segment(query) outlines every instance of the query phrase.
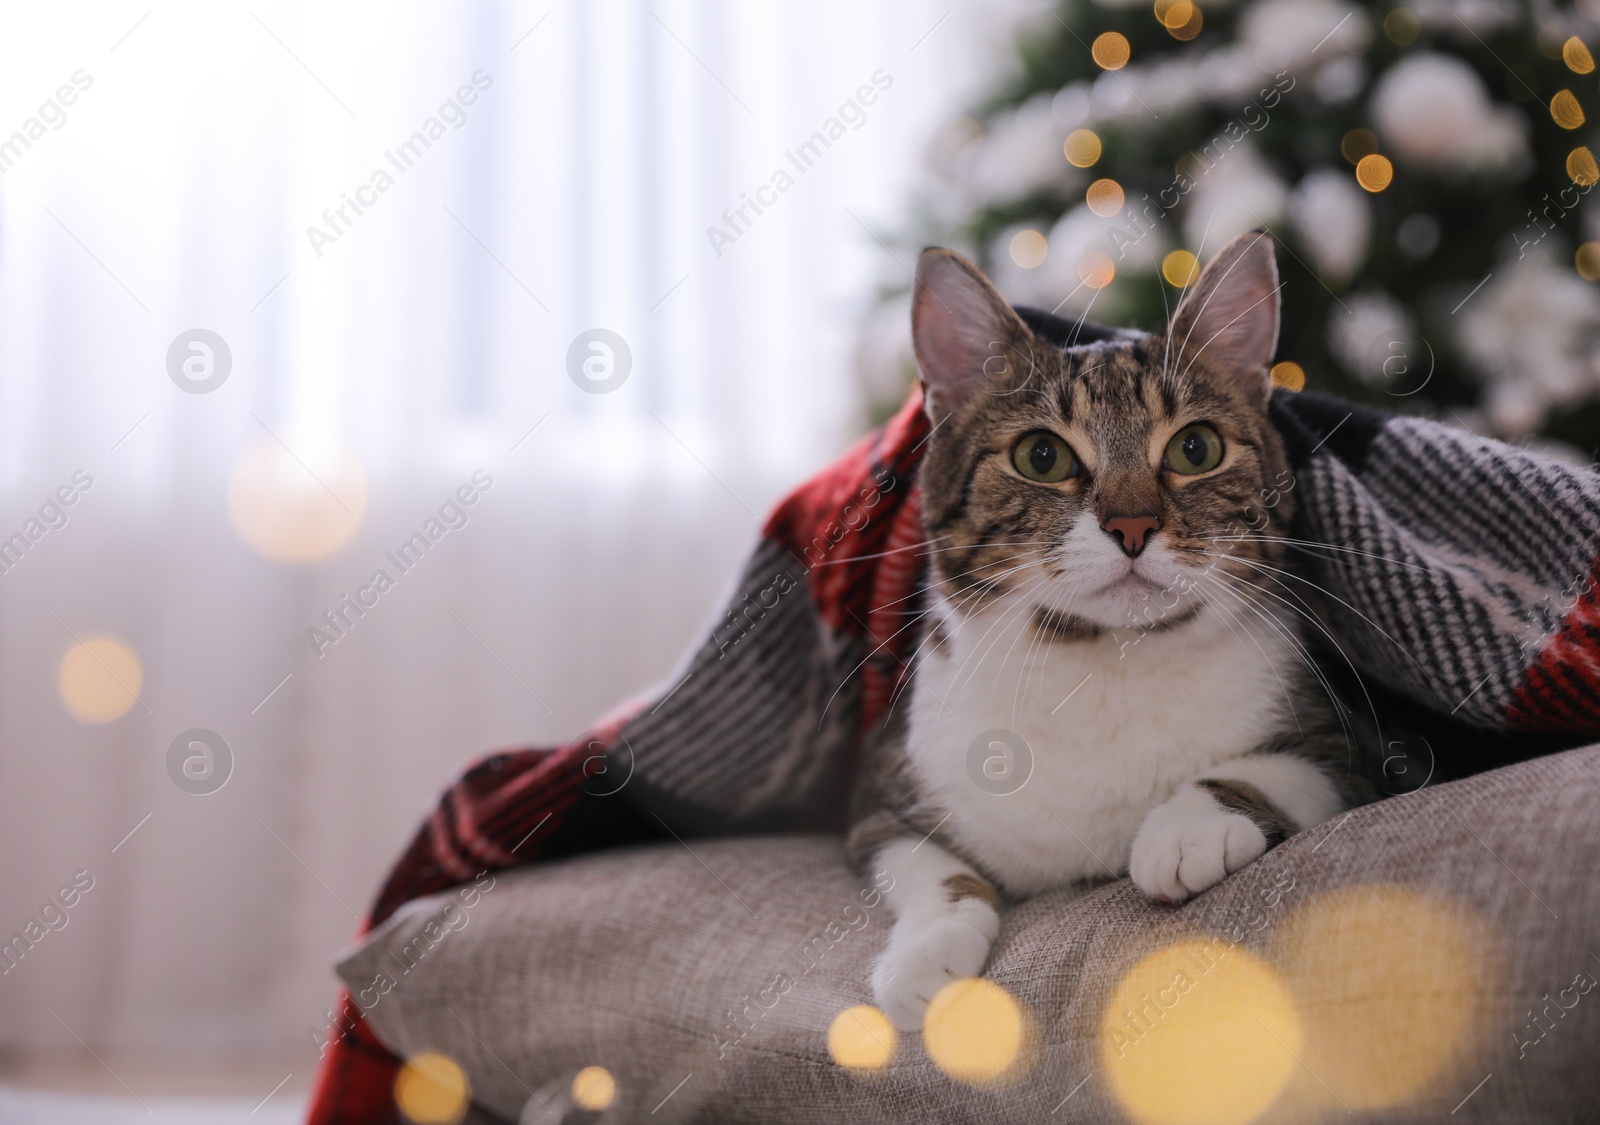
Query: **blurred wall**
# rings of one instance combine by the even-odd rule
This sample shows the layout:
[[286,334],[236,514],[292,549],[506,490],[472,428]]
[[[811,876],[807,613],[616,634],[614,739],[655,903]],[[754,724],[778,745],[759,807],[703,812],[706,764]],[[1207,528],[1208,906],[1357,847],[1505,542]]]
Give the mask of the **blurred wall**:
[[[208,1062],[286,1052],[314,1063],[307,1036],[334,995],[328,958],[349,939],[383,872],[453,769],[493,747],[558,741],[664,676],[712,609],[767,505],[862,428],[849,347],[876,285],[908,282],[909,251],[885,246],[936,126],[965,103],[1007,41],[999,13],[975,3],[615,3],[17,6],[0,13],[0,139],[0,226],[0,538],[0,643],[0,934],[42,934],[0,978],[0,1047],[31,1052],[73,1047]],[[94,883],[61,917],[45,905],[80,871]],[[393,554],[420,533],[416,562]]]

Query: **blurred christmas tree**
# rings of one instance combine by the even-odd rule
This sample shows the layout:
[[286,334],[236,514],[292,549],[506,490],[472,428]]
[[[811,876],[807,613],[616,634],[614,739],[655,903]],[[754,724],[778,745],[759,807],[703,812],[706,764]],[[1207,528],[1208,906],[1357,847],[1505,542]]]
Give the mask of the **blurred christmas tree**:
[[[1600,0],[1564,7],[1537,0],[1416,0],[1404,6],[1331,0],[1136,0],[1060,0],[1019,31],[1016,69],[992,103],[944,129],[930,157],[936,178],[905,241],[956,245],[977,257],[1009,299],[1109,323],[1158,327],[1201,260],[1238,232],[1265,225],[1279,238],[1284,314],[1276,377],[1397,409],[1430,411],[1503,436],[1547,434],[1589,452],[1600,442],[1600,198],[1586,198],[1600,176],[1585,120],[1600,111]],[[895,399],[881,372],[907,362],[874,350],[869,335],[867,366],[877,366],[883,401]],[[883,338],[904,339],[903,305],[880,310]]]

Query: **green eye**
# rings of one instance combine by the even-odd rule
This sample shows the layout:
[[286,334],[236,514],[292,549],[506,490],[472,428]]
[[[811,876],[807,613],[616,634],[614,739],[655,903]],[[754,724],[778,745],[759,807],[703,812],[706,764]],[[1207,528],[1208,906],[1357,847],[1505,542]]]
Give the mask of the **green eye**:
[[1198,475],[1215,469],[1222,459],[1224,451],[1222,439],[1212,427],[1202,424],[1195,424],[1185,428],[1175,435],[1168,444],[1165,454],[1166,467],[1182,475]]
[[1057,483],[1075,475],[1078,470],[1078,463],[1071,450],[1062,439],[1046,431],[1035,431],[1024,436],[1014,448],[1011,459],[1018,472],[1028,479],[1043,483]]

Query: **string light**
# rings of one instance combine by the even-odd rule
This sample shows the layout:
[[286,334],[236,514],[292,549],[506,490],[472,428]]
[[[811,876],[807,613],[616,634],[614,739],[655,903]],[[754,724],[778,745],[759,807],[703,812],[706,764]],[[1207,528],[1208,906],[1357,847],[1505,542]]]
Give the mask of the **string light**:
[[827,1040],[828,1050],[835,1063],[848,1069],[860,1070],[881,1069],[893,1056],[897,1040],[896,1030],[886,1015],[872,1005],[858,1005],[841,1011],[830,1024]]
[[1562,57],[1569,69],[1581,75],[1590,74],[1595,68],[1595,63],[1592,55],[1587,46],[1575,36],[1568,39],[1564,44],[1562,50]]
[[1191,939],[1150,953],[1131,968],[1113,992],[1102,1015],[1100,1037],[1102,1070],[1119,1105],[1139,1125],[1244,1124],[1256,1119],[1280,1095],[1294,1073],[1303,1038],[1302,1024],[1288,987],[1273,968],[1239,944],[1220,939],[1205,941]]
[[1304,389],[1306,381],[1305,372],[1301,366],[1291,361],[1285,361],[1275,364],[1270,371],[1271,380],[1274,386],[1281,387],[1293,392],[1298,392]]
[[616,1091],[616,1081],[608,1070],[600,1066],[588,1066],[579,1071],[574,1077],[570,1089],[573,1102],[580,1108],[592,1112],[607,1110],[614,1100]]
[[142,664],[134,650],[120,639],[108,635],[89,638],[69,649],[59,668],[58,685],[62,701],[73,717],[86,724],[104,724],[119,718],[134,706],[143,686]]
[[1119,33],[1108,31],[1100,35],[1094,40],[1091,50],[1093,61],[1103,69],[1110,71],[1118,70],[1127,64],[1131,56],[1131,47],[1126,37]]
[[1581,146],[1571,151],[1566,160],[1566,169],[1569,176],[1575,183],[1586,187],[1594,185],[1600,178],[1600,167],[1591,151],[1587,147]]
[[1197,37],[1203,27],[1203,18],[1201,10],[1198,5],[1182,0],[1172,5],[1169,15],[1169,21],[1164,23],[1170,35],[1181,41],[1189,41]]
[[1575,256],[1575,267],[1578,273],[1585,279],[1591,281],[1600,281],[1600,243],[1594,242],[1586,242],[1577,249]]
[[1358,163],[1356,169],[1356,178],[1361,187],[1372,193],[1381,192],[1389,186],[1393,178],[1393,168],[1391,162],[1383,156],[1375,153],[1363,157]]
[[465,1074],[457,1063],[443,1054],[430,1052],[416,1055],[407,1061],[396,1076],[393,1089],[396,1103],[403,1114],[418,1125],[454,1125],[464,1117],[470,1101],[470,1087]]
[[1379,149],[1379,140],[1372,130],[1358,127],[1348,131],[1341,140],[1341,152],[1352,165],[1357,164],[1363,157],[1377,153]]
[[1104,178],[1094,181],[1088,188],[1086,194],[1086,203],[1092,212],[1101,217],[1111,217],[1119,213],[1123,208],[1125,197],[1122,187],[1113,179]]
[[1078,273],[1082,282],[1093,289],[1103,289],[1115,278],[1115,266],[1109,255],[1100,251],[1090,251],[1078,263]]
[[292,452],[270,434],[261,434],[244,447],[236,457],[229,480],[228,505],[230,520],[237,534],[255,551],[276,562],[302,565],[320,562],[338,553],[353,539],[360,526],[367,499],[366,477],[358,460],[348,450],[337,448]]
[[1009,243],[1009,254],[1013,261],[1019,266],[1025,269],[1034,269],[1044,262],[1048,253],[1048,241],[1038,230],[1025,229],[1015,234]]
[[1074,167],[1085,168],[1097,163],[1102,154],[1102,143],[1097,134],[1088,129],[1078,129],[1069,134],[1063,143],[1063,151],[1066,158]]
[[1325,1095],[1330,1108],[1357,1111],[1416,1105],[1417,1098],[1443,1081],[1453,1087],[1462,1078],[1461,1062],[1475,1047],[1506,1032],[1487,1021],[1502,983],[1482,924],[1461,907],[1399,886],[1362,884],[1338,889],[1310,900],[1287,920],[1273,943],[1305,1029],[1305,1043],[1298,1060],[1317,1081],[1304,1085],[1309,1096]]
[[1199,272],[1198,260],[1194,254],[1184,249],[1170,251],[1163,259],[1161,265],[1162,276],[1169,284],[1183,289],[1194,282]]
[[1552,118],[1562,129],[1573,130],[1580,128],[1586,121],[1584,113],[1575,95],[1570,90],[1564,89],[1555,94],[1551,101],[1550,110]]
[[947,1076],[972,1084],[990,1083],[1005,1076],[1017,1063],[1024,1044],[1025,1026],[1020,1005],[1003,989],[982,977],[952,981],[935,994],[924,1021],[923,1039],[928,1055]]
[[1421,25],[1419,18],[1407,8],[1397,7],[1385,17],[1384,28],[1386,36],[1396,45],[1405,46],[1415,41],[1420,33]]

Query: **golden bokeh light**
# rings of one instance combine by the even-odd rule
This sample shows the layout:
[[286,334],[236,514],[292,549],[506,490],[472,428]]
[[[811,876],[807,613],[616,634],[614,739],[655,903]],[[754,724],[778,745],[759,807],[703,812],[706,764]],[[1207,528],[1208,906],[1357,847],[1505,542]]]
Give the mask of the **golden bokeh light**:
[[1045,262],[1048,252],[1048,241],[1038,230],[1024,229],[1013,236],[1009,244],[1009,254],[1014,263],[1025,269],[1033,269]]
[[1128,39],[1118,32],[1108,31],[1098,36],[1092,43],[1091,52],[1094,62],[1104,70],[1117,70],[1126,65],[1131,58],[1131,48]]
[[936,994],[925,1017],[922,1034],[928,1055],[947,1076],[971,1084],[989,1084],[1006,1076],[1018,1063],[1025,1041],[1025,1019],[1020,1005],[1004,989],[980,977],[950,982]]
[[[1285,978],[1294,992],[1305,1027],[1304,1065],[1318,1080],[1301,1082],[1304,1096],[1355,1111],[1403,1106],[1434,1086],[1487,1029],[1488,1004],[1495,987],[1496,971],[1482,924],[1457,906],[1390,884],[1342,888],[1311,900],[1288,919],[1276,942]],[[1450,1074],[1449,1084],[1467,1078],[1464,1071]]]
[[599,1066],[588,1066],[579,1071],[574,1077],[570,1087],[572,1101],[580,1108],[594,1113],[608,1109],[615,1099],[616,1085],[614,1077],[606,1068]]
[[61,663],[58,676],[59,691],[66,709],[80,722],[95,724],[109,723],[127,713],[137,702],[143,687],[142,665],[135,651],[124,641],[112,636],[93,636],[68,650]]
[[1361,187],[1369,192],[1376,193],[1382,191],[1389,186],[1393,178],[1393,167],[1390,161],[1384,156],[1374,153],[1361,158],[1356,167],[1356,178]]
[[453,1060],[442,1054],[429,1052],[416,1055],[406,1062],[397,1075],[393,1087],[395,1100],[403,1115],[417,1125],[453,1125],[465,1116],[470,1100],[470,1088],[465,1073]]
[[1586,187],[1594,185],[1600,178],[1600,168],[1592,152],[1586,146],[1580,146],[1569,153],[1566,162],[1566,169],[1569,176],[1575,183]]
[[1416,40],[1421,30],[1421,23],[1416,14],[1404,7],[1396,7],[1384,19],[1384,30],[1386,35],[1393,43],[1403,46],[1408,45]]
[[1271,380],[1274,386],[1281,387],[1294,392],[1298,392],[1304,389],[1306,381],[1305,372],[1301,366],[1291,361],[1285,361],[1275,364],[1270,371]]
[[1066,158],[1075,167],[1085,168],[1097,163],[1102,154],[1102,142],[1096,133],[1088,129],[1076,129],[1066,137],[1063,146],[1063,151]]
[[1171,285],[1184,289],[1197,278],[1199,273],[1198,259],[1193,253],[1184,249],[1176,249],[1164,256],[1161,265],[1162,276]]
[[849,1069],[865,1070],[883,1068],[894,1055],[898,1033],[886,1015],[872,1005],[858,1005],[841,1011],[830,1024],[827,1039],[828,1050],[835,1063]]
[[1101,1023],[1101,1059],[1110,1086],[1120,1106],[1140,1125],[1239,1125],[1254,1119],[1278,1098],[1296,1069],[1303,1033],[1292,995],[1277,971],[1241,946],[1220,939],[1183,941],[1145,956],[1125,975],[1110,998]]
[[1086,202],[1090,210],[1099,217],[1108,218],[1114,216],[1122,210],[1125,199],[1124,191],[1117,181],[1107,178],[1102,178],[1091,183],[1086,192]]
[[229,481],[228,500],[230,520],[237,534],[252,548],[272,561],[303,565],[321,562],[338,553],[351,541],[360,525],[367,501],[366,477],[355,456],[343,448],[317,452],[307,448],[293,450],[270,434],[262,434],[241,450],[234,463]]
[[1575,36],[1567,39],[1562,48],[1562,57],[1567,66],[1577,74],[1590,74],[1595,68],[1595,63],[1589,48]]
[[1198,5],[1182,2],[1173,6],[1173,12],[1184,17],[1181,22],[1173,22],[1166,25],[1169,33],[1178,40],[1187,42],[1197,37],[1203,28],[1204,22],[1202,12]]
[[1358,164],[1360,160],[1379,151],[1379,140],[1372,130],[1358,127],[1347,131],[1341,140],[1341,152],[1352,165]]
[[1109,285],[1116,275],[1115,265],[1109,255],[1100,251],[1090,251],[1081,258],[1078,264],[1078,273],[1081,281],[1093,289],[1102,289]]
[[1600,242],[1585,242],[1577,249],[1574,262],[1577,272],[1585,279],[1591,281],[1600,280]]
[[1575,95],[1570,90],[1564,89],[1557,92],[1551,100],[1550,109],[1552,119],[1561,127],[1568,130],[1579,129],[1586,121],[1585,115]]

